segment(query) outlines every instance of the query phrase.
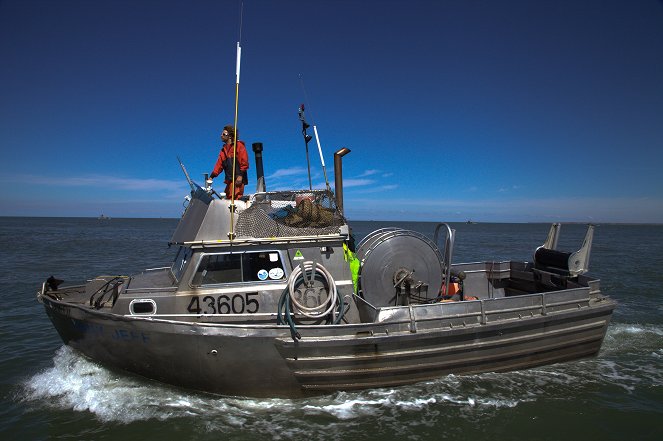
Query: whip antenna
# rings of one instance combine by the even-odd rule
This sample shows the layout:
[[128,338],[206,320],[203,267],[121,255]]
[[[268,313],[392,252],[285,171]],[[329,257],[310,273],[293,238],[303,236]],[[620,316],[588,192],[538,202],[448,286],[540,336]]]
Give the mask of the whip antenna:
[[232,171],[231,194],[231,199],[230,210],[231,214],[230,231],[227,235],[231,241],[235,238],[234,229],[235,197],[236,166],[237,164],[237,143],[238,107],[239,90],[240,78],[241,52],[241,33],[243,10],[243,1],[240,8],[239,39],[237,43],[236,58],[236,76],[235,99],[234,127],[233,142],[233,162]]
[[324,177],[327,190],[330,191],[330,188],[329,183],[327,177],[325,164],[321,146],[318,134],[316,125],[314,123],[313,127],[320,158]]
[[[304,104],[301,104],[299,111],[299,117],[302,122],[302,132],[305,140],[309,182],[310,189],[312,189],[311,181],[308,143],[312,138],[312,137],[306,133],[306,129],[310,127],[306,122],[304,118]],[[313,124],[313,129],[318,149],[327,190],[330,191],[330,188],[326,172],[326,168],[324,158],[316,124]],[[303,76],[301,73],[299,76],[300,83],[303,91],[306,104],[308,105],[308,98],[304,84]]]

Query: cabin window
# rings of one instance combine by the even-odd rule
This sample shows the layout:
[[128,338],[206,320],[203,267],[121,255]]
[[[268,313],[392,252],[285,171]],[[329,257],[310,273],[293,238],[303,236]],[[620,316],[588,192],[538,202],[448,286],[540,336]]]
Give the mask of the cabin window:
[[192,280],[192,285],[197,286],[213,284],[264,281],[273,281],[285,279],[285,273],[280,254],[275,251],[260,251],[235,254],[208,254],[203,256]]
[[206,255],[202,258],[192,282],[195,286],[203,285],[225,283],[241,282],[241,254],[217,254],[215,255]]
[[137,299],[131,301],[129,307],[131,315],[152,315],[156,313],[156,304],[154,300],[150,299]]
[[243,276],[243,281],[281,280],[285,278],[285,274],[279,253],[274,251],[270,252],[255,252],[243,254],[242,262]]
[[191,257],[192,253],[191,248],[181,246],[178,251],[177,255],[173,263],[172,272],[176,280],[180,280],[185,268]]

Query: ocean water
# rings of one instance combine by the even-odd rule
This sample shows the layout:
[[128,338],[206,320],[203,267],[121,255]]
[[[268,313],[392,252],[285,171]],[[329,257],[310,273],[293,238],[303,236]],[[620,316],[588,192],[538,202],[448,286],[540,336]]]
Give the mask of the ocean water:
[[[63,345],[35,296],[38,289],[49,274],[68,281],[79,281],[101,274],[132,274],[147,268],[168,265],[176,252],[166,246],[178,220],[156,219],[0,218],[0,297],[3,306],[0,310],[0,440],[84,439],[105,440],[400,440],[457,439],[488,440],[662,440],[663,432],[663,225],[600,225],[596,228],[589,273],[601,278],[602,291],[619,301],[600,354],[594,358],[515,372],[446,377],[412,386],[339,393],[308,399],[258,399],[216,396],[175,388],[101,366]],[[548,224],[478,224],[451,224],[457,231],[454,261],[530,260],[534,249],[546,239]],[[354,222],[352,228],[358,240],[377,228],[394,225],[432,235],[435,223]],[[560,248],[571,252],[580,247],[586,226],[572,224],[562,226]]]

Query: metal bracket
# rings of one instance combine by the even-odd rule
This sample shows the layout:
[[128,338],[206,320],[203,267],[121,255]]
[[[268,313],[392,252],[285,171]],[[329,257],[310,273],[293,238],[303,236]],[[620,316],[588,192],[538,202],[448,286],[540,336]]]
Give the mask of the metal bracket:
[[416,323],[415,317],[412,305],[408,305],[410,320],[409,329],[411,333],[415,333],[417,332]]

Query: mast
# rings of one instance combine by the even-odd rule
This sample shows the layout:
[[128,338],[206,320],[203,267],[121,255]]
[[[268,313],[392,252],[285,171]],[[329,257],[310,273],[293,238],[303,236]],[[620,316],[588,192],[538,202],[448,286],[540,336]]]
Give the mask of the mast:
[[227,235],[231,241],[235,238],[234,229],[234,215],[236,210],[235,201],[235,183],[236,179],[237,151],[238,132],[237,128],[238,124],[238,106],[239,92],[240,76],[241,54],[241,33],[243,9],[243,1],[240,10],[240,18],[239,35],[236,52],[236,74],[235,97],[234,127],[233,152],[233,163],[231,189],[231,203],[229,208],[231,214],[230,231]]

